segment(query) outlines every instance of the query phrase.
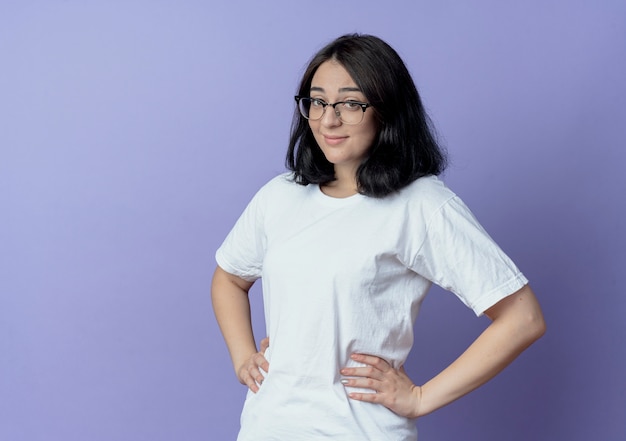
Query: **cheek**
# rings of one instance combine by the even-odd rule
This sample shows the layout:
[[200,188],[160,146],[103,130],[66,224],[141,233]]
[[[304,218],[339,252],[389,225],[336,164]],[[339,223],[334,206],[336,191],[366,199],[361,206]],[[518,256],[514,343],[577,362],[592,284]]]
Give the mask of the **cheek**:
[[315,124],[318,122],[313,122],[312,124],[309,120],[309,129],[314,138],[318,145],[320,144],[320,136],[318,132],[318,124]]
[[379,128],[379,124],[371,115],[367,115],[371,117],[367,121],[363,128],[362,133],[363,138],[368,140],[371,146],[374,143],[378,136]]
[[368,148],[369,150],[373,146],[377,139],[378,135],[378,131],[375,129],[372,130],[366,133],[365,132],[363,138],[368,141],[366,141],[369,147]]

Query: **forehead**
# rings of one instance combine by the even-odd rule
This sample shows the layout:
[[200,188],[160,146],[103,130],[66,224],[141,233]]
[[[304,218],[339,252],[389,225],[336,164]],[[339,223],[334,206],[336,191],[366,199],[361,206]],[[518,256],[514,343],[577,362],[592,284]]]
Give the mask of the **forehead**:
[[311,83],[311,90],[320,90],[328,92],[345,90],[346,91],[359,91],[356,83],[345,68],[338,62],[334,60],[328,60],[320,65],[313,76]]

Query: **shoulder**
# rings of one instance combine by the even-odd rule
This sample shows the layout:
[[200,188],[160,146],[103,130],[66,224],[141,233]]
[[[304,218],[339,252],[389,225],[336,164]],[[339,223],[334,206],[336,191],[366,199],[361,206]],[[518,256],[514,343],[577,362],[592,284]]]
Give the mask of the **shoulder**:
[[418,226],[425,228],[442,215],[446,207],[458,199],[455,193],[446,186],[442,180],[435,176],[429,175],[418,179],[394,193],[380,199],[368,198],[369,203],[390,219],[397,219],[410,228],[413,234]]
[[286,172],[278,175],[271,179],[260,188],[252,199],[251,204],[263,211],[270,210],[270,211],[279,210],[283,207],[292,205],[296,201],[302,199],[305,192],[308,190],[308,186],[304,186],[296,183],[291,172]]
[[284,172],[274,177],[267,182],[262,188],[280,188],[291,187],[297,185],[294,180],[294,172]]
[[410,207],[416,208],[427,211],[436,211],[458,196],[449,188],[445,184],[441,179],[436,176],[429,175],[418,179],[402,189],[398,192],[397,197],[402,203]]
[[293,172],[285,172],[274,177],[262,186],[257,193],[257,197],[268,195],[272,197],[290,194],[291,193],[296,193],[300,190],[306,187],[296,183],[293,177]]

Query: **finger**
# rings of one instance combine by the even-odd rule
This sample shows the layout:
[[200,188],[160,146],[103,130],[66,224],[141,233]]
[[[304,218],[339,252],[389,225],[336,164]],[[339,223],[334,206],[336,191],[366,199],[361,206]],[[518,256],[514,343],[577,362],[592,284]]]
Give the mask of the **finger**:
[[263,383],[265,377],[264,376],[256,365],[251,365],[248,370],[248,372],[250,376],[253,380],[254,381],[260,385]]
[[240,381],[248,387],[253,393],[257,393],[259,389],[258,385],[254,379],[249,373],[246,369],[242,369],[242,373],[240,377]]
[[259,352],[264,354],[266,350],[269,346],[269,337],[267,337],[261,340],[261,342],[260,347],[261,345]]
[[259,387],[257,383],[250,377],[250,380],[246,382],[246,384],[250,390],[254,393],[256,393],[259,391]]
[[348,394],[349,398],[356,400],[365,402],[382,404],[383,402],[383,398],[381,395],[373,393],[361,393],[353,392],[355,393],[350,393]]
[[[239,373],[242,382],[248,384],[248,381],[253,381],[260,384],[264,381],[264,376],[260,370],[258,364],[263,362],[263,357],[259,354],[254,354],[250,359],[241,369]],[[252,380],[247,380],[249,376]]]
[[356,361],[372,366],[381,371],[384,372],[388,371],[391,367],[389,363],[388,363],[383,359],[379,357],[371,355],[356,353],[358,354],[352,354],[351,358]]
[[341,382],[344,386],[351,387],[373,390],[377,392],[381,392],[382,384],[380,381],[369,378],[348,378],[346,379],[342,379]]
[[345,368],[341,369],[340,373],[345,376],[370,378],[379,380],[383,378],[384,374],[379,369],[372,366],[364,366],[366,367],[361,367]]
[[253,360],[256,366],[260,367],[262,369],[266,372],[269,372],[269,364],[266,358],[260,353],[258,353],[254,358]]

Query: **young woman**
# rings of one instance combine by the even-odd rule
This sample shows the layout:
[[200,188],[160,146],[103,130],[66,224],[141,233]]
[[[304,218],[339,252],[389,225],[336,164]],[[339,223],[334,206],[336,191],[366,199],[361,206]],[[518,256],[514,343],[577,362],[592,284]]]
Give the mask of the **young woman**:
[[[240,440],[416,440],[415,420],[467,394],[496,375],[545,331],[542,313],[526,278],[485,232],[461,200],[436,177],[444,169],[445,159],[433,136],[417,90],[402,60],[390,46],[374,36],[346,35],[330,43],[313,57],[300,83],[287,161],[290,172],[276,177],[258,191],[218,251],[212,290],[214,310],[240,382],[250,388],[241,419]],[[493,321],[458,359],[420,387],[410,380],[403,366],[413,343],[413,325],[422,301],[432,282],[453,292],[478,315],[485,314]],[[268,337],[257,350],[251,327],[248,289],[261,277]]]

